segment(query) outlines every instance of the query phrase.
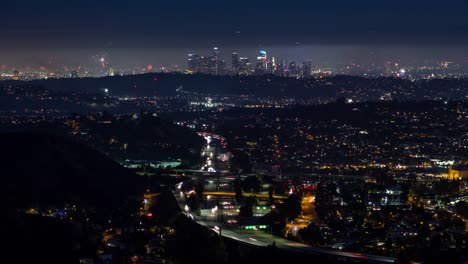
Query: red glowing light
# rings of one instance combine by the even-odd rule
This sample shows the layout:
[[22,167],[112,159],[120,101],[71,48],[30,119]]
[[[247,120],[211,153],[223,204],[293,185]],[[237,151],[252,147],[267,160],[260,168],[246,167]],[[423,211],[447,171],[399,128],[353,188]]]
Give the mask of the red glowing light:
[[7,69],[7,65],[6,64],[2,64],[1,67],[2,70],[6,70]]
[[152,66],[151,64],[147,66],[148,71],[151,71],[153,68],[153,64]]
[[151,218],[153,216],[152,213],[147,213],[146,217],[147,215],[147,218]]
[[307,186],[302,187],[306,190],[315,190],[316,189],[316,185],[310,185],[308,186]]

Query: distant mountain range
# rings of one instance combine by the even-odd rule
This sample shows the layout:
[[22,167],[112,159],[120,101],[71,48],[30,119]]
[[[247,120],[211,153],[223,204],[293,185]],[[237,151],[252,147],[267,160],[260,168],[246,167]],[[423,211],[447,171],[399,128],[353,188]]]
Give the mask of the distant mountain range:
[[[254,76],[218,76],[202,74],[157,73],[134,75],[94,78],[83,78],[36,80],[26,83],[31,86],[45,88],[54,92],[74,92],[79,91],[104,94],[106,90],[110,95],[121,96],[172,96],[185,93],[199,95],[213,95],[234,96],[245,95],[268,96],[303,97],[320,97],[327,98],[354,97],[363,100],[380,100],[383,96],[387,99],[408,100],[436,99],[440,97],[454,99],[466,99],[468,88],[468,79],[440,79],[418,80],[414,81],[409,79],[388,77],[372,78],[339,75],[320,78],[302,78],[282,77],[270,75]],[[3,82],[3,85],[9,84],[12,82]]]

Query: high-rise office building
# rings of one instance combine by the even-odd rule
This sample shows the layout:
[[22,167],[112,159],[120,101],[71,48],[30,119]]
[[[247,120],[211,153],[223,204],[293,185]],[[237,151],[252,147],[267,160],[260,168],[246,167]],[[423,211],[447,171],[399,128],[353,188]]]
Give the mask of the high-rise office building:
[[213,50],[214,54],[213,55],[212,61],[214,62],[214,74],[217,75],[218,75],[219,72],[218,71],[219,69],[218,68],[219,64],[218,66],[219,54],[219,49],[218,47],[214,47]]
[[244,57],[241,57],[239,60],[239,74],[248,75],[250,74],[251,70],[251,64],[248,58]]
[[213,50],[213,55],[207,57],[194,54],[189,54],[187,62],[187,70],[191,73],[197,73],[212,74],[216,75],[221,74],[225,74],[226,70],[226,64],[224,60],[220,59],[219,54],[219,50],[216,46]]
[[224,60],[218,59],[217,64],[217,74],[220,75],[226,74],[226,62]]
[[274,65],[272,61],[268,61],[266,65],[265,73],[266,72],[268,74],[273,74],[274,72]]
[[255,74],[260,74],[260,75],[265,73],[264,61],[264,57],[260,56],[258,56],[256,61],[255,68]]
[[275,57],[273,57],[272,56],[271,61],[272,69],[271,67],[270,72],[274,74],[276,72],[277,66]]
[[200,58],[200,62],[198,71],[199,73],[212,74],[213,72],[213,68],[214,64],[213,63],[213,59],[210,57],[201,56]]
[[232,62],[231,64],[232,68],[231,68],[233,73],[236,74],[240,73],[239,72],[239,58],[238,53],[235,53],[235,51],[232,55]]
[[302,75],[306,77],[311,75],[312,67],[312,62],[310,61],[306,61],[308,62],[303,62],[302,69]]
[[260,56],[257,57],[257,61],[255,69],[255,73],[257,74],[261,74],[268,73],[269,69],[269,63],[267,55],[267,52],[263,50],[260,51]]
[[276,63],[275,75],[280,76],[284,76],[284,64],[282,63],[278,63],[277,65]]
[[13,72],[13,76],[12,79],[18,81],[20,76],[20,74],[18,70],[16,70]]
[[188,57],[187,65],[187,69],[192,72],[198,72],[200,71],[201,63],[201,58],[199,55],[193,54],[189,54]]
[[79,78],[78,71],[71,71],[70,76],[72,78]]
[[295,62],[294,61],[290,61],[292,62],[289,62],[288,69],[288,75],[291,76],[297,76],[298,72],[297,66]]

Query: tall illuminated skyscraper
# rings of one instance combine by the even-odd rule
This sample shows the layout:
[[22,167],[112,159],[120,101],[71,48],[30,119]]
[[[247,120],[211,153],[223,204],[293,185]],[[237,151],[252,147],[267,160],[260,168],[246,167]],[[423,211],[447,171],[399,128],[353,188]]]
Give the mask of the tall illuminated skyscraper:
[[260,56],[257,57],[257,60],[255,68],[255,74],[259,74],[261,75],[267,73],[269,65],[268,64],[268,60],[266,51],[262,50],[260,52]]
[[290,61],[292,62],[289,62],[288,69],[288,75],[291,76],[297,76],[298,72],[297,66],[295,62],[294,61]]
[[268,71],[268,61],[267,52],[263,50],[260,51],[261,56],[259,56],[263,58],[263,64],[262,62],[265,71]]
[[187,69],[192,72],[198,72],[200,71],[201,63],[201,58],[199,55],[193,54],[189,54],[188,57],[187,65]]
[[218,75],[218,67],[219,51],[218,47],[214,47],[213,49],[214,53],[213,57],[214,65],[214,74],[217,75]]
[[306,77],[311,75],[312,67],[312,62],[310,61],[306,61],[308,62],[303,62],[302,69],[302,75]]
[[248,58],[242,57],[239,60],[239,74],[249,75],[251,70],[251,64]]
[[239,72],[239,58],[238,54],[234,52],[232,55],[232,71],[234,74],[238,74]]

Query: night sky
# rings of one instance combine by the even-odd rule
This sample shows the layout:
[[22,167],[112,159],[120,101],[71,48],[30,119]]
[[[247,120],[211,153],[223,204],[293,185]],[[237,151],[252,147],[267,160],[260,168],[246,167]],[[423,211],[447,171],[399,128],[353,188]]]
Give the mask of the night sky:
[[[7,60],[12,60],[13,55],[21,54],[38,59],[56,52],[63,54],[79,54],[85,50],[114,52],[120,59],[144,57],[143,49],[160,61],[182,60],[185,53],[204,49],[207,54],[210,47],[217,46],[225,49],[227,53],[236,50],[256,50],[261,46],[278,50],[279,55],[288,56],[292,48],[297,52],[298,46],[302,47],[299,52],[307,53],[315,47],[345,47],[368,46],[377,49],[388,46],[404,48],[407,53],[415,47],[427,47],[457,56],[465,56],[468,43],[468,0],[424,0],[402,1],[372,0],[314,1],[310,0],[268,1],[176,1],[140,0],[88,1],[23,0],[3,2],[0,10],[1,24],[0,56]],[[182,54],[175,59],[176,54]]]

